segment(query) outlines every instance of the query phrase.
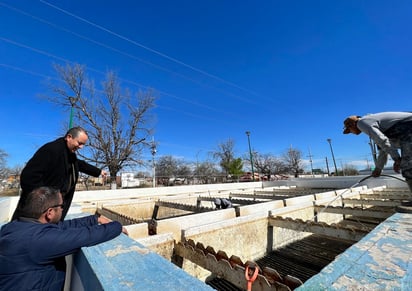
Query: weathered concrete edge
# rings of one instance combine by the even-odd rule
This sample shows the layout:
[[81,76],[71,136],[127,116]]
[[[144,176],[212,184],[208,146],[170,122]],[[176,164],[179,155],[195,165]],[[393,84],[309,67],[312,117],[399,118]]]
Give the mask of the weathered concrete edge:
[[[357,286],[347,284],[352,280],[360,288],[368,288],[372,286],[377,287],[382,290],[412,290],[412,263],[410,259],[412,255],[410,250],[412,242],[412,230],[411,215],[397,213],[387,219],[356,244],[352,246],[328,265],[318,274],[311,278],[295,290],[350,290],[350,288]],[[373,248],[380,249],[393,247],[396,251],[404,254],[404,257],[392,257],[392,262],[401,269],[403,269],[404,275],[400,275],[390,268],[390,262],[388,262],[385,268],[376,263],[376,258],[370,253]],[[402,233],[397,234],[395,230],[406,227],[411,229],[403,229]],[[346,281],[346,285],[342,285],[342,281]]]
[[[72,281],[72,290],[77,290],[81,286],[87,290],[91,287],[94,290],[99,290],[100,286],[104,290],[194,290],[214,290],[201,281],[193,277],[162,257],[135,241],[123,234],[113,240],[93,247],[86,248],[82,248],[80,252],[74,255],[74,267],[79,275],[81,282]],[[92,282],[94,286],[87,286]],[[100,285],[94,285],[98,282]]]

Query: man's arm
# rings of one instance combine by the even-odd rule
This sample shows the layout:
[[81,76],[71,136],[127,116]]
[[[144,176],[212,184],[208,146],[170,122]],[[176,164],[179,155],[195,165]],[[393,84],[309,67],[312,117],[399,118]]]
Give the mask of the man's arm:
[[[400,158],[400,156],[396,146],[393,145],[388,137],[381,131],[376,123],[370,124],[364,123],[360,121],[359,121],[357,126],[361,131],[365,133],[380,147],[381,151],[383,151],[391,156],[393,160],[396,160]],[[376,165],[378,166],[382,166],[382,169],[384,165]]]
[[92,246],[112,239],[118,236],[122,231],[122,225],[116,221],[105,224],[98,224],[91,226],[84,226],[80,227],[63,229],[60,224],[56,225],[52,224],[48,224],[35,234],[35,238],[31,243],[30,247],[33,251],[33,259],[44,262],[46,260],[52,260],[56,258],[71,254],[77,251],[82,247]]
[[88,216],[72,219],[66,220],[59,222],[58,226],[64,230],[72,228],[78,228],[90,226],[98,225],[98,216],[94,215],[88,215]]
[[83,160],[77,160],[78,162],[79,171],[88,175],[95,177],[99,177],[100,175],[105,173],[105,172],[98,168],[88,163]]
[[[105,216],[99,214],[95,214],[95,215],[88,216],[59,222],[60,227],[62,227],[62,229],[77,228],[91,226],[99,224],[106,224],[112,222],[112,220],[111,220]],[[122,226],[122,232],[128,236],[128,232],[126,228]]]

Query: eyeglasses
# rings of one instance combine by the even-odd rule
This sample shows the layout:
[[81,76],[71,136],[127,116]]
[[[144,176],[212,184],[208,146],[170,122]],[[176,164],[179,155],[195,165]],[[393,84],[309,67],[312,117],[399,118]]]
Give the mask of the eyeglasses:
[[59,207],[63,210],[64,208],[64,204],[62,203],[63,204],[59,204],[48,207],[47,209],[42,212],[43,213],[48,212],[46,211],[50,208],[54,208]]

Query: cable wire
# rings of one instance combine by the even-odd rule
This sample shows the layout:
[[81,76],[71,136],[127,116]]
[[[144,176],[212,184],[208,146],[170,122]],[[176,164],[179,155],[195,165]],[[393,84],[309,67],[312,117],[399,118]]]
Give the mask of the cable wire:
[[[316,217],[324,212],[337,198],[341,197],[342,200],[342,195],[344,194],[364,181],[374,176],[370,175],[361,179],[350,187],[338,195],[325,206],[320,212],[315,214],[311,219],[311,220],[315,220]],[[406,181],[395,176],[383,174],[379,176],[383,176],[393,178],[399,180],[406,183]],[[362,225],[362,223],[358,220],[356,221]],[[343,205],[343,200],[342,203]]]

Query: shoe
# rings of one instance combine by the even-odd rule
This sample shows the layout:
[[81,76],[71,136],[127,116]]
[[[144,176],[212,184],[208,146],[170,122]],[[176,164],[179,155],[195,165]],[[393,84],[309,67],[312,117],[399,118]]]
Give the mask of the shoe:
[[410,207],[412,206],[412,200],[404,200],[402,201],[401,202],[401,206],[405,206]]

